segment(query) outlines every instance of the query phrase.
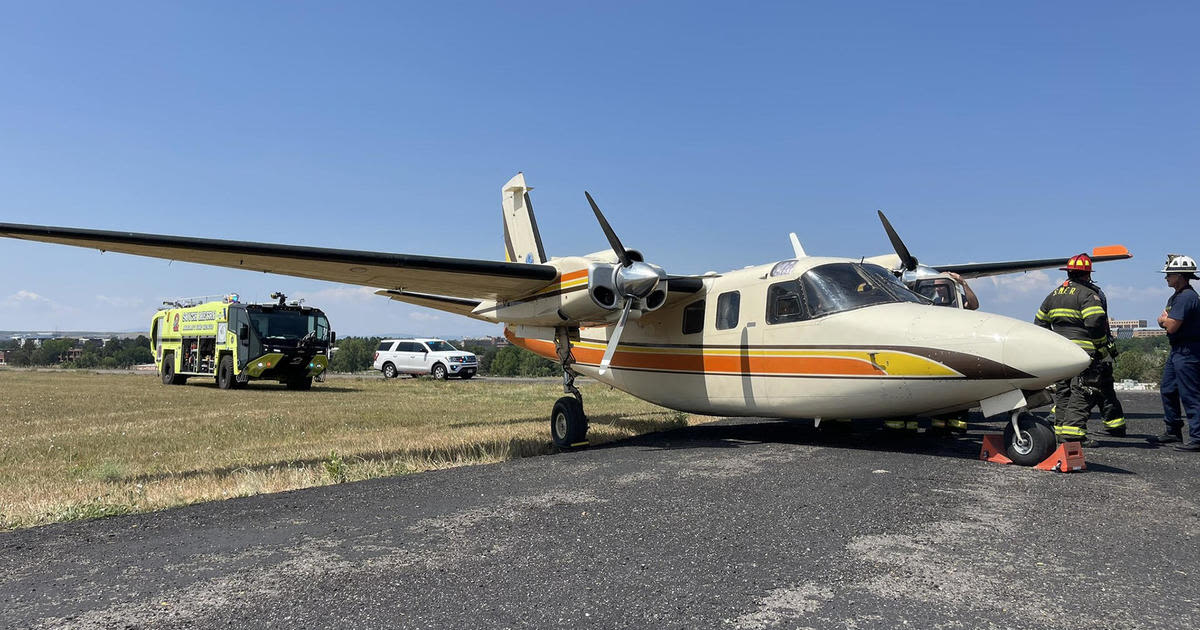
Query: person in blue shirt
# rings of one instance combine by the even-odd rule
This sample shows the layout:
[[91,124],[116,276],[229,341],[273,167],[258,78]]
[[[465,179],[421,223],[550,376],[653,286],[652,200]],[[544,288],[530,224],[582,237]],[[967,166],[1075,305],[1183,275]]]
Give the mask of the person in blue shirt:
[[[1190,280],[1198,279],[1196,261],[1187,255],[1168,255],[1168,262],[1161,272],[1166,274],[1166,283],[1175,291],[1157,321],[1159,326],[1166,330],[1171,349],[1165,364],[1160,390],[1164,408],[1165,432],[1156,439],[1158,443],[1180,442],[1175,448],[1183,451],[1200,452],[1200,297],[1190,284]],[[1183,445],[1181,404],[1189,426],[1189,442]]]

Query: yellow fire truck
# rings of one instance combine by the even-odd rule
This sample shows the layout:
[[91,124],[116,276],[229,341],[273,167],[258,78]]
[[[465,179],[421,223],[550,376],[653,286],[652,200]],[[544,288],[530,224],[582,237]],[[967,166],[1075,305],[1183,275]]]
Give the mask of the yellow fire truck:
[[164,384],[180,385],[193,376],[214,377],[220,389],[238,389],[253,379],[273,379],[285,384],[289,389],[308,390],[314,377],[321,377],[328,366],[328,354],[336,338],[322,310],[286,302],[286,296],[276,292],[271,297],[279,302],[270,304],[243,304],[234,293],[219,299],[199,298],[164,303],[164,307],[154,315],[151,325],[151,343],[156,363]]

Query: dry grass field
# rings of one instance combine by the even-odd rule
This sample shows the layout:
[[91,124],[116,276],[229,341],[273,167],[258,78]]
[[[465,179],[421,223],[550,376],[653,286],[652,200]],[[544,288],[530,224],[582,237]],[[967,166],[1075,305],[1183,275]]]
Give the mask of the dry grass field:
[[[193,503],[448,467],[491,462],[552,452],[548,431],[549,410],[562,389],[556,381],[527,382],[483,379],[439,382],[430,379],[334,378],[308,392],[291,392],[274,383],[253,383],[245,390],[222,391],[209,379],[195,379],[184,386],[163,386],[154,374],[107,374],[0,370],[0,528],[11,529],[55,522],[153,510]],[[591,423],[589,439],[595,444],[708,419],[671,412],[596,383],[582,387]]]

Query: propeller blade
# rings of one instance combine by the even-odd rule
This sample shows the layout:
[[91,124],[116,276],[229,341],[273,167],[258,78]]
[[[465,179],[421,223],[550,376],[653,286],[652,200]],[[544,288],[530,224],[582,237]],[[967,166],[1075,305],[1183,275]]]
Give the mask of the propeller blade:
[[599,374],[602,375],[606,372],[617,347],[633,303],[633,300],[627,300],[621,316],[613,332],[613,335],[609,342],[602,359],[599,369]]
[[623,266],[628,267],[632,262],[629,258],[624,247],[597,205],[589,193],[585,190],[585,195],[595,214],[612,248]]
[[916,258],[912,256],[907,248],[901,239],[885,216],[881,211],[877,211],[890,240],[896,252],[900,258],[903,268],[907,271],[911,271],[916,269],[918,263]]

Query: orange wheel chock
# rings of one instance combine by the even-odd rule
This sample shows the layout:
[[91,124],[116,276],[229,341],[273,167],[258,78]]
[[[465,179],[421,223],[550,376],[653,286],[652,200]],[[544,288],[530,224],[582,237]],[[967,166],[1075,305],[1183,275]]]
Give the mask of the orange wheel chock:
[[1005,447],[1003,441],[1003,435],[999,434],[984,434],[980,455],[980,459],[988,462],[1004,464],[1010,464],[1014,462],[1005,455]]
[[1086,465],[1081,445],[1077,442],[1064,442],[1045,460],[1035,466],[1036,469],[1063,472],[1074,472],[1086,470]]

